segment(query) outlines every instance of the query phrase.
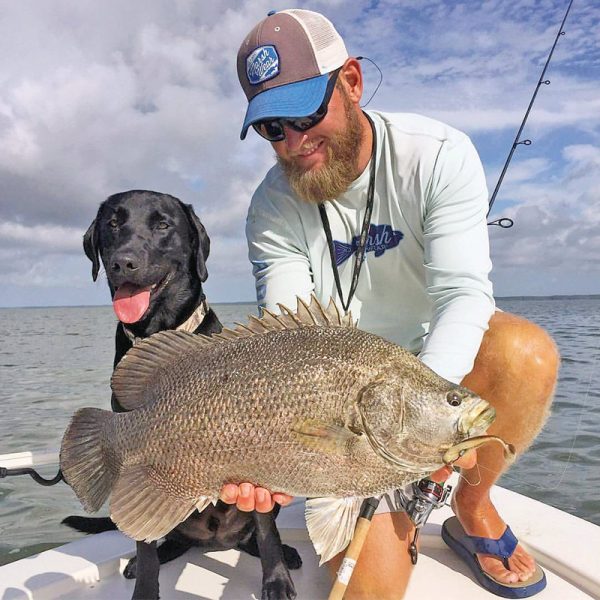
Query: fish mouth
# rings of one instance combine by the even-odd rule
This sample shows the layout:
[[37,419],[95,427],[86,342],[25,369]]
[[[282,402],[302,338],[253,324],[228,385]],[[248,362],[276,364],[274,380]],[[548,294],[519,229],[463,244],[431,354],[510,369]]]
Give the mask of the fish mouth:
[[458,425],[458,431],[460,435],[470,437],[481,434],[488,429],[495,419],[496,413],[495,409],[485,400],[480,400],[469,410],[461,416]]

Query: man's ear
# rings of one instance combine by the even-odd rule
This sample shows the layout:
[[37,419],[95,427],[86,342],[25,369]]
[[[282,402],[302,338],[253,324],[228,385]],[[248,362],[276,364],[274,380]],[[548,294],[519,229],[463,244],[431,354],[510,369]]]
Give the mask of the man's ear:
[[359,61],[355,58],[348,58],[341,68],[342,85],[344,85],[347,94],[352,103],[359,104],[363,93],[363,77],[361,67]]
[[97,241],[98,235],[96,229],[96,219],[94,219],[84,235],[83,240],[83,247],[86,255],[92,263],[92,277],[94,282],[96,281],[99,270],[99,257]]
[[210,247],[210,240],[203,225],[194,210],[192,205],[181,204],[186,214],[195,238],[194,250],[196,257],[196,270],[201,282],[206,281],[208,274],[205,263],[209,255]]

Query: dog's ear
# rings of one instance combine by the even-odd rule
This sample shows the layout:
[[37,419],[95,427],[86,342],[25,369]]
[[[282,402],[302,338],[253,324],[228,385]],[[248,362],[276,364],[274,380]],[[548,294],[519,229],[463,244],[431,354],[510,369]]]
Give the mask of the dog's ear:
[[210,247],[210,240],[203,225],[194,210],[192,205],[182,203],[190,225],[195,235],[196,269],[201,282],[206,281],[208,274],[205,263],[209,255]]
[[83,240],[83,247],[86,255],[92,263],[92,277],[94,282],[96,281],[99,270],[99,255],[97,242],[96,219],[94,219],[84,235]]

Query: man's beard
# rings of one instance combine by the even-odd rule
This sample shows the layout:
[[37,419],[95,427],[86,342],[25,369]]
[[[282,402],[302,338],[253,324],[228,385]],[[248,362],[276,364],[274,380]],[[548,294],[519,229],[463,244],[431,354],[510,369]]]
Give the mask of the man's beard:
[[293,159],[287,160],[277,156],[277,161],[287,177],[290,187],[300,198],[308,202],[319,203],[335,199],[345,192],[358,175],[358,160],[363,134],[359,116],[348,98],[344,94],[344,105],[347,123],[346,129],[334,135],[329,141],[326,149],[327,157],[325,164],[318,168],[306,170],[299,166]]

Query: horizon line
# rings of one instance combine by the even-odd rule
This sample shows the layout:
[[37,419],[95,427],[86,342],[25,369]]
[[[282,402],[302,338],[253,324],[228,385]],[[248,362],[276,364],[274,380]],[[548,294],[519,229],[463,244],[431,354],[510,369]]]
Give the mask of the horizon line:
[[[571,298],[574,299],[600,299],[600,292],[593,294],[559,294],[537,295],[520,295],[498,296],[494,300],[521,300],[542,299],[546,300]],[[76,304],[68,305],[24,305],[0,306],[0,309],[13,309],[48,308],[90,308],[111,307],[111,304]],[[257,305],[256,301],[223,301],[211,302],[212,305],[244,305],[248,304]]]

